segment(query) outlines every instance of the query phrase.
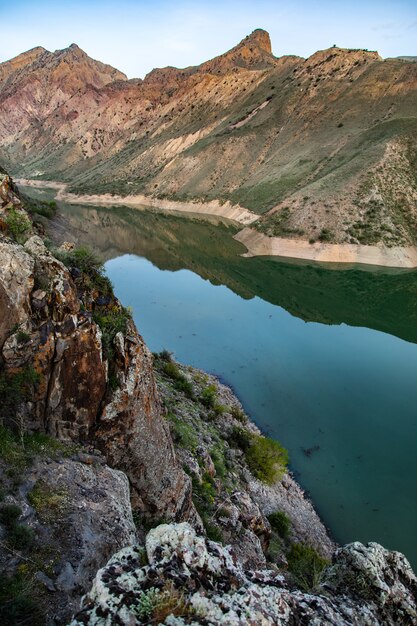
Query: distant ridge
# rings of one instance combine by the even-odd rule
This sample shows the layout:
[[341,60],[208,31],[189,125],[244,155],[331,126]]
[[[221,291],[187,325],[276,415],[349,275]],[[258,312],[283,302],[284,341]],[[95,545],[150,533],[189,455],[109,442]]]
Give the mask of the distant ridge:
[[143,79],[128,80],[120,71],[92,59],[75,44],[52,53],[38,47],[0,65],[0,160],[18,177],[48,179],[69,183],[69,192],[88,194],[113,194],[146,197],[152,205],[161,200],[185,203],[226,202],[262,215],[251,227],[268,236],[329,243],[399,246],[414,246],[417,242],[417,67],[414,56],[383,60],[377,52],[335,47],[316,52],[307,59],[290,56],[274,57],[268,32],[257,28],[229,51],[198,66],[179,69],[172,67],[154,69]]

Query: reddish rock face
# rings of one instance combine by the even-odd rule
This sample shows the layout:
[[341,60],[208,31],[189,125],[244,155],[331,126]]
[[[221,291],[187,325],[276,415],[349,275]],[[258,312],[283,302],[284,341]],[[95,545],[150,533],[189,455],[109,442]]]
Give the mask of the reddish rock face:
[[47,433],[61,440],[87,440],[95,423],[106,388],[106,369],[102,360],[101,339],[101,334],[97,326],[89,323],[85,327],[79,326],[63,336],[57,334],[56,338],[54,359],[47,392],[46,403],[45,424]]
[[119,370],[120,387],[115,391],[109,403],[105,406],[98,423],[98,428],[95,434],[97,444],[105,454],[110,465],[122,470],[129,476],[134,495],[134,504],[136,508],[154,515],[161,515],[169,519],[188,519],[196,517],[191,504],[191,482],[183,471],[179,469],[168,426],[162,414],[162,407],[157,393],[152,364],[154,358],[131,322],[126,338],[119,337],[118,348],[118,359],[122,364]]
[[[88,441],[101,448],[111,466],[124,471],[130,480],[135,507],[145,514],[161,519],[194,521],[198,527],[201,523],[192,505],[190,480],[178,463],[156,388],[151,354],[130,320],[125,335],[118,333],[114,340],[114,354],[111,367],[118,386],[113,391],[108,383],[109,364],[103,358],[101,329],[93,320],[92,310],[80,310],[80,292],[84,294],[84,306],[99,297],[98,290],[90,287],[88,293],[83,292],[82,271],[76,285],[68,268],[51,254],[40,237],[34,235],[22,246],[0,234],[0,375],[10,376],[31,367],[40,379],[29,396],[19,409],[26,430],[45,432],[61,440],[81,442]],[[9,191],[18,192],[9,178],[1,187],[3,196],[15,206]],[[122,308],[112,295],[109,302],[115,310]]]

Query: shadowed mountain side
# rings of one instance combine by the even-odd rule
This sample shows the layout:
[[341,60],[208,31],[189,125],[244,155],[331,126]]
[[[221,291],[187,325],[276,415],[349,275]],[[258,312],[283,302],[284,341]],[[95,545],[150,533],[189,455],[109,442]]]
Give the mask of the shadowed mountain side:
[[129,253],[144,256],[161,269],[173,271],[188,269],[215,284],[224,284],[245,299],[257,297],[282,307],[292,314],[306,321],[368,327],[394,335],[411,342],[417,342],[417,311],[415,303],[417,298],[416,272],[392,270],[364,270],[369,268],[344,268],[337,271],[321,265],[297,262],[289,263],[266,258],[242,258],[243,246],[231,238],[237,229],[226,222],[216,223],[162,214],[151,210],[142,211],[125,208],[99,209],[70,205],[60,205],[60,214],[53,224],[53,237],[60,241],[73,239],[80,244],[87,244],[100,252],[105,260]]

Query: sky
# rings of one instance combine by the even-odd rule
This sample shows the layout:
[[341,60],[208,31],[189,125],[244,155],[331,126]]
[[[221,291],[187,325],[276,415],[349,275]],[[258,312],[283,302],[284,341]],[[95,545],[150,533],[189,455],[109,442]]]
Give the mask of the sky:
[[27,0],[0,0],[0,12],[2,27],[0,42],[0,63],[38,45],[52,51],[76,43],[92,57],[112,65],[127,74],[129,78],[142,77],[153,68],[170,65],[181,67],[198,64],[228,50],[256,28],[263,28],[271,34],[273,53],[277,56],[293,54],[305,57],[335,44],[341,47],[364,48],[378,51],[384,57],[405,55],[417,56],[417,0],[411,0],[258,0],[254,1],[242,0],[156,0],[149,2],[141,0]]

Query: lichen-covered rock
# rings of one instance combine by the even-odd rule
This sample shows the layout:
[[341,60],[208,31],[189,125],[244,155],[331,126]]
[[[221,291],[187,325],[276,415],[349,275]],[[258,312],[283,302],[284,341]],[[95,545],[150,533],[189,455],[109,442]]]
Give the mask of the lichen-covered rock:
[[417,624],[417,579],[404,555],[395,551],[388,551],[380,545],[372,542],[365,546],[359,542],[355,542],[337,550],[334,556],[334,564],[327,570],[324,584],[334,592],[356,594],[366,602],[374,604],[386,624],[401,624],[414,623],[410,620],[413,616]]
[[[417,615],[416,579],[404,556],[385,550],[376,544],[351,544],[336,552],[334,563],[318,592],[310,594],[288,589],[283,576],[273,571],[245,571],[234,557],[232,550],[198,536],[188,524],[161,525],[150,532],[146,540],[146,548],[149,564],[144,565],[143,550],[138,547],[130,547],[115,555],[97,575],[92,590],[83,600],[83,608],[72,621],[71,626],[109,626],[114,623],[123,626],[155,623],[177,626],[192,624],[239,626],[293,626],[300,624],[319,626],[375,626],[414,625]],[[358,578],[364,581],[360,592],[354,583]],[[330,580],[336,578],[339,584],[330,588]]]

